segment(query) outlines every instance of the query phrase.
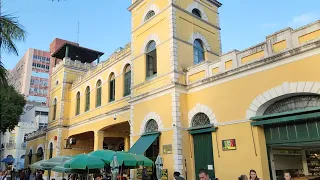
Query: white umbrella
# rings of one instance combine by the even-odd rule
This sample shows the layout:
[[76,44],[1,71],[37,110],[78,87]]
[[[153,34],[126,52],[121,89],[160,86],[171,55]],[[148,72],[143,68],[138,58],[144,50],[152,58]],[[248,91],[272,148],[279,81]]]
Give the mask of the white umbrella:
[[119,165],[116,155],[114,155],[113,159],[110,164],[112,174],[113,178],[113,180],[116,180],[117,176],[117,174],[119,171]]
[[161,155],[158,155],[156,161],[155,160],[156,170],[156,175],[158,180],[161,180],[162,179],[162,175],[163,163],[162,157],[159,156]]

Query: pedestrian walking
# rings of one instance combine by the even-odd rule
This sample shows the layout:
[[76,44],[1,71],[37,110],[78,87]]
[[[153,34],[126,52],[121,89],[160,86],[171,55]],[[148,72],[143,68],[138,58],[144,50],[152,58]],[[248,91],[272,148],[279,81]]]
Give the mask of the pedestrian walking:
[[250,179],[249,177],[249,180],[263,180],[259,178],[258,178],[257,174],[255,170],[251,169],[249,175]]
[[174,172],[173,177],[174,175],[175,180],[186,180],[182,177],[181,177],[179,172]]
[[240,175],[242,176],[238,177],[238,180],[248,180],[248,177],[245,175]]
[[292,178],[290,172],[284,172],[284,179],[287,180],[292,180]]

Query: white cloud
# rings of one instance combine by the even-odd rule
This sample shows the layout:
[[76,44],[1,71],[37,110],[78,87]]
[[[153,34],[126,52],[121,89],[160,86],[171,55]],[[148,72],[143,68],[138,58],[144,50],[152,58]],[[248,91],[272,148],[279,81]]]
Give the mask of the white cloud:
[[293,27],[294,28],[298,27],[303,26],[310,23],[315,21],[319,19],[320,17],[320,15],[318,13],[314,13],[310,12],[310,13],[301,14],[301,15],[293,17],[289,24],[289,27]]

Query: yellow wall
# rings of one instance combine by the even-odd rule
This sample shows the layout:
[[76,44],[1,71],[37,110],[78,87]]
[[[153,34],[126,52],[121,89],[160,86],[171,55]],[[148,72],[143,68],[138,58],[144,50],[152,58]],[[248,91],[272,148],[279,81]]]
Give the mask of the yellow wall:
[[273,52],[275,52],[276,53],[281,51],[287,48],[286,45],[286,40],[284,40],[279,42],[278,42],[274,44],[273,43],[272,49],[273,47]]
[[214,68],[212,69],[212,73],[215,74],[219,72],[219,67]]
[[199,72],[198,72],[189,76],[189,82],[194,82],[201,79],[205,77],[205,71],[204,70]]
[[259,51],[261,52],[257,52],[248,56],[242,58],[241,60],[242,64],[248,63],[255,60],[258,60],[264,57],[264,51]]
[[232,65],[232,60],[229,60],[225,62],[225,69],[227,70],[232,69],[233,63]]
[[315,39],[320,37],[320,30],[315,30],[317,31],[314,31],[310,33],[303,35],[298,38],[299,39],[299,43],[301,44]]

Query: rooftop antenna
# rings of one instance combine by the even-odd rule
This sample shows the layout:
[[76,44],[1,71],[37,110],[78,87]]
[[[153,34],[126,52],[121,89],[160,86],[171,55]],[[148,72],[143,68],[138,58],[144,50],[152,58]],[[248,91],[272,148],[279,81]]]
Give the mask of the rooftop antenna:
[[77,39],[76,41],[79,45],[79,27],[80,25],[78,20],[77,29]]

